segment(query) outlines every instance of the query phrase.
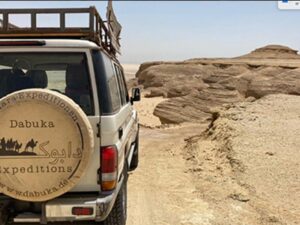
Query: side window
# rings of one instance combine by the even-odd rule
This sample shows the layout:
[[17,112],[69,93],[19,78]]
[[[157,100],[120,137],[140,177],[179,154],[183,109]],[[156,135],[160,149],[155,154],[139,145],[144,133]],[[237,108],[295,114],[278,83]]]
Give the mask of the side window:
[[121,78],[123,81],[125,93],[126,98],[126,102],[127,104],[130,100],[129,96],[128,91],[126,80],[124,75],[123,70],[120,70]]
[[121,105],[120,91],[118,85],[118,81],[115,73],[113,69],[113,66],[111,61],[108,57],[104,57],[104,61],[107,75],[107,80],[108,90],[110,97],[112,107],[112,111],[115,112],[120,109]]
[[121,97],[122,103],[122,105],[124,105],[128,103],[129,99],[128,93],[126,85],[123,74],[118,65],[114,64],[114,68],[118,78],[118,82],[119,84]]

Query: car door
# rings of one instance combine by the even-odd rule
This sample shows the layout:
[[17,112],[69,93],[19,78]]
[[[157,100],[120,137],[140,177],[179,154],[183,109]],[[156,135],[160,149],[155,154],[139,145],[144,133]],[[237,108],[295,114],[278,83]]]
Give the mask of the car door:
[[124,157],[126,157],[130,148],[131,143],[133,142],[132,137],[132,131],[133,133],[132,126],[133,126],[132,115],[133,112],[131,102],[130,104],[129,96],[123,71],[120,65],[114,62],[113,65],[114,69],[118,82],[120,94],[121,102],[122,106],[120,111],[122,115],[121,118],[120,134],[122,143],[122,147],[124,148],[124,153],[125,153]]

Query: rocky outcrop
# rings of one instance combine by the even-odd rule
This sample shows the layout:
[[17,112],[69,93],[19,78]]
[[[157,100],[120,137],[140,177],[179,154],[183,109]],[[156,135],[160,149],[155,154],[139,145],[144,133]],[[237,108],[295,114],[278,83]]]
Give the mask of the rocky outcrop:
[[213,108],[225,104],[239,102],[249,97],[260,98],[266,95],[278,93],[300,95],[300,57],[297,53],[297,51],[283,46],[271,45],[256,50],[249,54],[241,57],[230,59],[194,59],[181,62],[155,62],[142,64],[136,76],[139,84],[144,86],[150,93],[145,97],[153,97],[162,96],[168,99],[156,107],[154,114],[159,117],[162,123],[204,122],[211,119],[211,112]]
[[269,45],[262,48],[259,48],[253,51],[249,54],[243,56],[240,58],[251,58],[270,59],[280,59],[278,58],[285,59],[300,59],[300,56],[296,53],[298,53],[298,51],[285,46],[275,45]]
[[266,95],[280,93],[298,95],[300,95],[300,68],[297,69],[289,70],[279,73],[275,73],[272,75],[262,75],[258,73],[251,81],[246,92],[246,96],[252,96],[256,98],[260,98]]
[[203,82],[201,74],[206,74],[210,72],[205,68],[201,65],[195,65],[173,64],[161,64],[147,67],[143,70],[137,73],[139,83],[143,85],[147,89],[150,91],[150,95],[147,96],[150,97],[162,96],[170,98],[176,97],[185,96],[189,94],[195,90],[201,90],[209,86]]
[[239,102],[244,98],[235,90],[229,90],[225,89],[220,85],[212,85],[204,90],[196,91],[186,96],[182,97],[172,98],[157,105],[154,112],[154,115],[158,116],[163,124],[168,123],[198,122],[202,122],[204,123],[208,122],[211,118],[212,109],[223,104],[230,103]]

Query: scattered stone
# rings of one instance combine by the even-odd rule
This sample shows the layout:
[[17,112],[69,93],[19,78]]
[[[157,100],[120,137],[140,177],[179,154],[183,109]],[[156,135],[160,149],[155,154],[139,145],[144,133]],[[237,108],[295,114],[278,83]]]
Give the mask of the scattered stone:
[[270,155],[268,156],[273,156],[275,154],[272,152],[267,152],[264,154]]
[[241,193],[232,193],[234,194],[230,194],[228,197],[234,200],[236,200],[242,202],[247,202],[251,199],[246,195]]

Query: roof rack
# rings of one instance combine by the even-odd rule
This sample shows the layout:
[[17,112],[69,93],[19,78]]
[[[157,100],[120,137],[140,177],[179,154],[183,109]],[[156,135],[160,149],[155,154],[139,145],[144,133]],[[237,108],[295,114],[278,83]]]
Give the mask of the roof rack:
[[[116,53],[120,53],[120,46],[118,38],[114,36],[106,22],[104,22],[94,6],[89,8],[58,9],[0,9],[0,18],[2,13],[2,21],[0,20],[0,39],[7,38],[69,38],[82,39],[89,40],[94,42],[98,45],[102,47],[110,54],[116,57]],[[74,15],[83,13],[89,15],[89,23],[88,27],[66,27],[66,14],[72,14]],[[59,27],[37,27],[37,14],[59,14]],[[31,18],[31,23],[30,27],[22,28],[16,26],[16,25],[9,23],[9,15],[13,15],[18,14],[29,14]]]

